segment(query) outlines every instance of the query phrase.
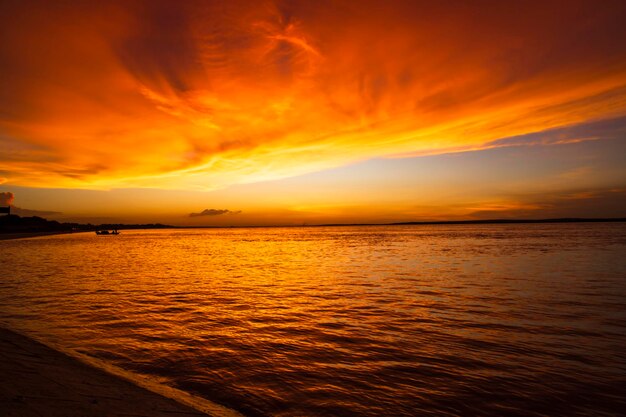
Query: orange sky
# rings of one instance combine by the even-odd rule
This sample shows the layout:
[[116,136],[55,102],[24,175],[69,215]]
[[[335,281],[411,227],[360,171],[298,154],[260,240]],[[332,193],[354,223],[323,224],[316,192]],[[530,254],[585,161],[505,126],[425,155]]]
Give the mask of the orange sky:
[[[198,193],[219,192],[216,204],[238,204],[229,210],[283,210],[326,210],[328,220],[337,206],[350,206],[349,189],[336,189],[334,199],[320,195],[285,202],[285,188],[251,202],[234,190],[225,198],[223,191],[241,184],[266,183],[385,158],[405,159],[453,152],[484,151],[500,146],[498,140],[622,118],[626,113],[626,3],[619,1],[458,2],[406,1],[165,2],[155,1],[81,2],[6,1],[0,7],[0,180],[3,191],[17,188],[81,190],[154,189],[187,192],[181,212],[200,212],[209,207]],[[365,213],[375,200],[378,207],[420,206],[420,198],[431,201],[434,208],[461,205],[461,215],[477,207],[508,207],[512,198],[496,193],[466,200],[437,197],[434,191],[397,200],[384,191],[399,186],[396,181],[350,197],[363,203]],[[62,206],[51,196],[36,205],[79,214],[78,203],[66,197]],[[620,188],[619,174],[609,182],[595,181],[592,191]],[[81,206],[80,215],[105,215],[106,209]],[[146,197],[137,212],[155,211],[153,198]],[[540,178],[526,184],[525,193],[537,187]],[[567,136],[563,146],[581,139]],[[547,192],[575,192],[556,187]],[[599,140],[592,132],[582,140]],[[405,215],[420,216],[419,209]]]

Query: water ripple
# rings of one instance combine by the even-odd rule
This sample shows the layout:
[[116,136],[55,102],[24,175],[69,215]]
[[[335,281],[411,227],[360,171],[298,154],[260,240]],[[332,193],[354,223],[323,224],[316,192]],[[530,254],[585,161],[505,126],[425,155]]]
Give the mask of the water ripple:
[[478,415],[484,416],[621,415],[626,407],[626,281],[626,224],[544,225],[515,225],[299,228],[208,230],[131,231],[106,239],[89,234],[66,235],[15,241],[0,241],[0,262],[9,275],[0,282],[0,320],[16,328],[234,408],[252,416],[300,416],[323,415],[351,416]]

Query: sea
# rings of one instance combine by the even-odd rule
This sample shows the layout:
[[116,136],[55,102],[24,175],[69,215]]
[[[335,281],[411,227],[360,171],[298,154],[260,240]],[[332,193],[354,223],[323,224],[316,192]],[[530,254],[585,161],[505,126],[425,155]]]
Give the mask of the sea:
[[611,416],[626,414],[626,223],[570,223],[566,224],[504,224],[133,230],[113,237],[82,233],[0,241],[0,324],[61,347],[217,403],[251,416]]

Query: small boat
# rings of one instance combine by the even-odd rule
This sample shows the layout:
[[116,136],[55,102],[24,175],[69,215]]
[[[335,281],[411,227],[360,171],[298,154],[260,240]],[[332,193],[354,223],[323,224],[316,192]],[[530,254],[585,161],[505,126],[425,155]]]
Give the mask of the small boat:
[[118,235],[120,231],[116,230],[111,231],[107,230],[96,230],[95,234],[96,233],[98,235]]

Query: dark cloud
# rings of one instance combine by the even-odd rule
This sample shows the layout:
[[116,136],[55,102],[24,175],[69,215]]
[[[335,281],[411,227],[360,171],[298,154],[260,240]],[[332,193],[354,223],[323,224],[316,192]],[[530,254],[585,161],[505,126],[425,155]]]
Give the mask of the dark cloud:
[[201,212],[197,213],[190,213],[188,217],[212,216],[216,216],[223,215],[227,214],[232,215],[241,213],[241,211],[233,211],[226,209],[206,209]]

